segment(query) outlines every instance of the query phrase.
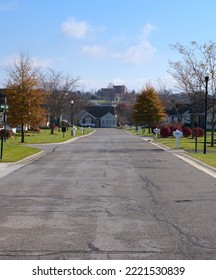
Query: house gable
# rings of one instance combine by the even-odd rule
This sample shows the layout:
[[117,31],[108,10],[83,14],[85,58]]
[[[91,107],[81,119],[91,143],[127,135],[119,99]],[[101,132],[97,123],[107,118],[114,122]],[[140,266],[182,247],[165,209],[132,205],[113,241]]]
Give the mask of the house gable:
[[101,121],[103,119],[115,119],[115,116],[113,114],[109,113],[105,114],[105,115],[101,117]]
[[87,112],[88,111],[83,110],[80,115],[80,117],[79,121],[80,125],[85,126],[95,126],[95,120],[96,118]]
[[109,113],[106,114],[100,118],[101,120],[101,127],[115,127],[116,125],[116,118],[113,114]]
[[92,124],[93,124],[97,127],[115,127],[116,125],[116,120],[114,112],[114,107],[112,106],[88,106],[82,112],[82,114],[80,114],[80,125],[86,125],[89,121],[90,123],[90,117],[92,120]]

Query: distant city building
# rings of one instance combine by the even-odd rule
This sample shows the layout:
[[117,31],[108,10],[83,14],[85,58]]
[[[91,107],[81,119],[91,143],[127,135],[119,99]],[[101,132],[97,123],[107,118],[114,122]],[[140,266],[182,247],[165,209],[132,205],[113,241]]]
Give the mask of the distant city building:
[[101,88],[96,94],[98,98],[107,100],[112,101],[124,101],[124,95],[127,91],[126,87],[123,85],[113,85],[106,88]]

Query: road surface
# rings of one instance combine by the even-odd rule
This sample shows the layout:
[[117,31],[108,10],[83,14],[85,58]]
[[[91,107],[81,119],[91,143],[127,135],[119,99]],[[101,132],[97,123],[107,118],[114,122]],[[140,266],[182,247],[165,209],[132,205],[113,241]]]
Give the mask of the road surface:
[[139,259],[216,259],[216,179],[199,170],[171,154],[145,141],[140,137],[129,135],[117,129],[99,129],[92,135],[78,140],[70,144],[56,145],[49,154],[30,163],[2,178],[0,185],[0,259]]

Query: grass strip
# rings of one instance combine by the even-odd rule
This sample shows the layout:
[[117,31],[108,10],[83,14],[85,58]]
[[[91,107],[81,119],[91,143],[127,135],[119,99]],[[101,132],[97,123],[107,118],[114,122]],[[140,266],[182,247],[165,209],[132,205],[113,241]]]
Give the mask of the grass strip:
[[[7,139],[3,144],[3,156],[0,162],[15,162],[24,158],[32,155],[39,152],[41,150],[34,148],[25,146],[25,144],[40,144],[57,143],[64,142],[73,138],[74,138],[71,134],[71,130],[66,131],[64,134],[60,131],[55,129],[54,134],[50,134],[50,130],[46,129],[41,129],[40,133],[29,131],[25,133],[25,141],[24,143],[20,143],[21,139],[21,137],[20,133],[15,134],[12,139]],[[83,135],[81,130],[77,128],[75,136],[79,136]],[[84,129],[84,134],[87,134],[94,130],[90,130],[87,128]]]

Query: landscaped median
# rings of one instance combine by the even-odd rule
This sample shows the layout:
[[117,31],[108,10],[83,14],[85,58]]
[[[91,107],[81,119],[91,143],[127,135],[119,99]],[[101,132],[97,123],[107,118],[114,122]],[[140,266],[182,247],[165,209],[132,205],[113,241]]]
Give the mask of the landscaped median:
[[[39,133],[34,131],[29,131],[25,133],[25,143],[20,143],[21,139],[21,137],[19,133],[14,135],[11,139],[6,139],[6,142],[3,143],[3,156],[1,161],[0,159],[0,162],[15,162],[19,160],[23,159],[36,153],[40,152],[40,150],[32,147],[25,146],[25,144],[39,144],[58,143],[67,141],[73,138],[74,138],[71,134],[71,130],[69,129],[64,133],[56,129],[53,134],[51,134],[49,129],[41,129]],[[88,128],[84,128],[83,132],[78,128],[75,133],[75,137],[81,136],[84,135],[91,133],[94,129],[89,130]]]
[[[210,133],[207,133],[207,154],[203,154],[204,142],[204,138],[202,137],[198,137],[197,140],[197,153],[195,153],[195,138],[189,137],[184,137],[180,138],[180,142],[179,149],[181,150],[185,150],[189,156],[190,156],[204,163],[216,168],[216,146],[211,148],[210,143]],[[153,141],[171,148],[172,149],[176,149],[176,140],[173,136],[167,137],[164,138],[160,137],[157,139],[155,139],[155,135],[151,133],[152,134],[148,134],[147,128],[144,133],[144,130],[137,131],[135,128],[129,128],[131,129],[126,129],[126,131],[132,134],[144,137],[148,137],[152,139]]]

